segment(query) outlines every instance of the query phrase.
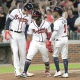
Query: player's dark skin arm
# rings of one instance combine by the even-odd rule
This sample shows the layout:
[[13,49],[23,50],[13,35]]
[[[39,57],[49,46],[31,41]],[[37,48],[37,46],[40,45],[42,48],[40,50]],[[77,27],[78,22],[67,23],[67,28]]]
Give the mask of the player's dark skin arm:
[[32,34],[28,34],[27,37],[27,41],[31,41],[32,39]]

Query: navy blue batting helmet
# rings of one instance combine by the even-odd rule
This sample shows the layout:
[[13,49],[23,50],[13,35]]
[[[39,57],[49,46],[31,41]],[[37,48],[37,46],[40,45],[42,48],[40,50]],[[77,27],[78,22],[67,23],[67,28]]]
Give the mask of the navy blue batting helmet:
[[58,7],[55,7],[53,11],[56,12],[58,12],[61,16],[63,12],[62,8]]
[[41,12],[36,10],[36,11],[33,12],[32,18],[36,20],[37,21],[41,19],[41,14],[42,16]]
[[25,12],[27,10],[33,10],[33,4],[31,3],[27,3],[24,7]]
[[36,10],[37,11],[34,11],[32,16],[37,17],[41,17],[42,13],[41,15],[41,12]]

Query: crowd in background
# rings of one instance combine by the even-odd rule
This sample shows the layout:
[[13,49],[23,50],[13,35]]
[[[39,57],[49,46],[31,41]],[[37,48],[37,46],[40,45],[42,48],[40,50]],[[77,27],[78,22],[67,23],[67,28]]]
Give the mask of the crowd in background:
[[56,19],[53,15],[53,10],[55,6],[58,6],[62,8],[63,10],[64,11],[62,16],[66,18],[67,19],[68,35],[69,40],[80,40],[80,0],[0,0],[0,42],[7,42],[5,39],[5,23],[8,16],[11,12],[13,9],[20,8],[24,8],[22,7],[26,4],[25,3],[31,2],[34,6],[34,10],[36,9],[41,11],[44,19],[45,19],[50,23],[51,29],[53,32],[54,22]]

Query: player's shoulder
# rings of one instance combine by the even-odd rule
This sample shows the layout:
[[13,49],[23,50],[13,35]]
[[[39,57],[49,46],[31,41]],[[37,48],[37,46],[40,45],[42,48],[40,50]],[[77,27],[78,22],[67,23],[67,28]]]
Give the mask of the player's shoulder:
[[80,20],[80,17],[79,17],[75,20]]
[[10,12],[15,12],[16,14],[18,10],[19,11],[18,9],[14,9]]
[[51,24],[47,21],[43,19],[42,22],[43,23],[47,24],[45,25],[49,25]]
[[57,19],[56,22],[60,22],[66,20],[64,17],[61,17]]
[[44,20],[42,20],[46,22],[44,23],[50,23],[48,21]]
[[77,22],[80,23],[80,17],[78,17],[75,21],[76,24]]
[[28,25],[30,26],[34,25],[34,21],[33,21]]
[[54,21],[54,24],[58,25],[61,24],[62,20],[65,20],[62,18],[63,17],[59,18],[58,19]]
[[63,17],[61,17],[56,20],[64,20],[66,18]]

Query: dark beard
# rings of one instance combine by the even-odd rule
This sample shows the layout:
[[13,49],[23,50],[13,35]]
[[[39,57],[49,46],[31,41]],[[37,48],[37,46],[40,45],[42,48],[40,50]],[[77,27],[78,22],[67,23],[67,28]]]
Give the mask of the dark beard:
[[42,22],[42,20],[40,19],[35,21],[37,22],[36,23],[38,26],[39,27]]
[[55,15],[54,18],[57,18],[57,15]]

